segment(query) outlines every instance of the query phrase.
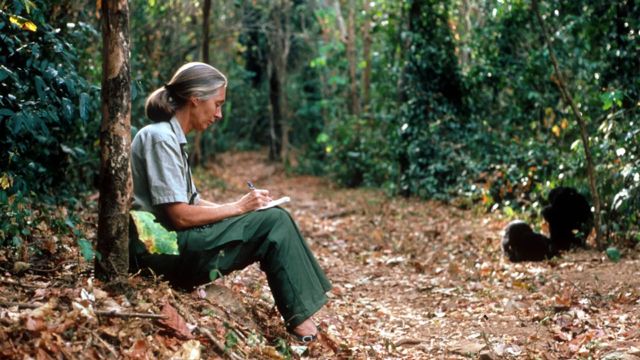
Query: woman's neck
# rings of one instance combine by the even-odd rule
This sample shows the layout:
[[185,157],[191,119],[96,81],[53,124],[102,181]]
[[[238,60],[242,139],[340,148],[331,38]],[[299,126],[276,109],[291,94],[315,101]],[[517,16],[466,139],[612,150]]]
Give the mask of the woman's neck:
[[189,110],[187,106],[186,106],[176,110],[175,116],[177,119],[185,135],[189,133],[192,130],[190,122],[190,114]]

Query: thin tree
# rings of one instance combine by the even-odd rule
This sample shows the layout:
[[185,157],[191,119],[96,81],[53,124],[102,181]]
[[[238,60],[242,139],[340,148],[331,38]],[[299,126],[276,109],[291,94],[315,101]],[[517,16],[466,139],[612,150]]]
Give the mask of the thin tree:
[[131,140],[130,136],[131,98],[130,94],[129,35],[129,10],[127,1],[101,1],[101,10],[103,47],[102,102],[102,121],[100,130],[101,152],[99,212],[97,250],[95,265],[97,277],[106,280],[116,280],[128,272],[128,245],[129,215],[132,184],[129,155]]
[[532,7],[541,28],[542,35],[546,46],[547,46],[557,79],[556,83],[564,100],[569,104],[572,110],[580,129],[581,138],[585,154],[589,183],[594,203],[595,214],[594,221],[594,225],[596,232],[595,240],[597,248],[602,249],[603,247],[600,228],[601,218],[600,214],[601,206],[600,198],[598,193],[595,175],[595,169],[590,149],[588,133],[586,128],[586,124],[572,96],[567,87],[566,82],[560,68],[559,63],[554,53],[544,21],[540,13],[537,0],[532,0]]
[[[211,0],[205,0],[203,4],[203,12],[202,35],[202,62],[209,64],[210,59],[209,54],[210,30],[209,32],[210,24],[210,20]],[[197,132],[194,141],[194,148],[191,160],[191,165],[196,166],[202,164],[204,160],[205,147],[202,141],[202,132]]]
[[364,20],[362,26],[363,58],[365,62],[365,67],[363,71],[362,86],[362,107],[365,112],[369,110],[371,79],[371,73],[372,69],[371,62],[371,50],[372,40],[370,32],[371,24],[371,18],[369,0],[363,0],[363,6]]
[[291,43],[290,39],[291,35],[291,29],[290,20],[292,3],[288,0],[278,0],[273,3],[269,15],[270,20],[269,24],[271,28],[267,33],[268,46],[269,74],[270,124],[270,131],[271,143],[269,157],[272,161],[279,159],[286,163],[288,160],[289,137],[290,125],[288,121],[285,85],[287,74],[287,66]]
[[355,11],[356,5],[354,0],[349,0],[347,4],[348,6],[347,34],[346,41],[346,53],[348,64],[348,69],[350,83],[349,86],[349,111],[351,115],[359,116],[360,110],[360,104],[358,88],[357,69],[356,35],[355,34],[356,22]]

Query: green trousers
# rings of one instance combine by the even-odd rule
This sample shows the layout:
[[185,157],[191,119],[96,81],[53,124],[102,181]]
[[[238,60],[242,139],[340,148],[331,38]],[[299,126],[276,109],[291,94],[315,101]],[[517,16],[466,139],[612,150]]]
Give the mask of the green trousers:
[[140,242],[134,239],[131,246],[132,270],[149,268],[157,274],[161,274],[175,286],[183,288],[190,288],[210,281],[212,275],[219,274],[224,275],[236,270],[242,269],[255,262],[259,262],[261,270],[265,272],[277,307],[288,328],[293,328],[318,311],[327,301],[326,292],[331,289],[331,285],[302,236],[298,228],[288,212],[280,208],[273,208],[266,210],[253,212],[208,225],[177,232],[180,256],[148,254]]

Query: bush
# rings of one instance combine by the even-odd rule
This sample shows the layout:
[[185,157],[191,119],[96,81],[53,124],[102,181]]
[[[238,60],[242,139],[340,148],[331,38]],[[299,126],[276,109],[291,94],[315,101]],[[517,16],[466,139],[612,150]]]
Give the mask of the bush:
[[4,215],[0,221],[0,227],[5,239],[12,239],[18,229],[27,228],[22,212],[27,211],[20,203],[27,198],[35,204],[73,200],[78,192],[90,187],[98,169],[99,88],[87,82],[78,72],[78,54],[76,48],[64,39],[71,34],[84,37],[96,35],[88,25],[70,23],[63,29],[55,28],[47,23],[46,15],[50,9],[45,1],[34,1],[30,14],[26,14],[21,2],[15,1],[4,12],[0,12],[0,131],[0,210]]

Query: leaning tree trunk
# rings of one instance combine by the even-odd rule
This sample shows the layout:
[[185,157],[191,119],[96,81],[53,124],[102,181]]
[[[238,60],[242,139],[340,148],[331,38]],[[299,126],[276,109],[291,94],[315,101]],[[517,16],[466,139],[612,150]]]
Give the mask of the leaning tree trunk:
[[542,17],[539,11],[537,0],[532,0],[532,7],[541,28],[542,35],[546,46],[547,46],[557,79],[556,83],[564,99],[570,106],[572,110],[580,129],[581,138],[585,154],[587,165],[587,170],[590,188],[593,197],[595,214],[594,219],[594,225],[596,232],[595,240],[597,248],[602,250],[604,245],[601,238],[602,236],[600,227],[601,219],[601,205],[595,177],[595,170],[589,144],[589,140],[585,122],[573,98],[568,90],[562,73],[559,68],[559,64],[554,52]]
[[102,103],[102,121],[100,130],[101,152],[99,212],[98,229],[97,252],[95,263],[96,275],[105,280],[116,280],[128,273],[128,242],[129,214],[132,184],[129,155],[131,139],[130,134],[130,108],[129,21],[128,1],[120,0],[118,1],[102,1],[101,6],[103,46]]

